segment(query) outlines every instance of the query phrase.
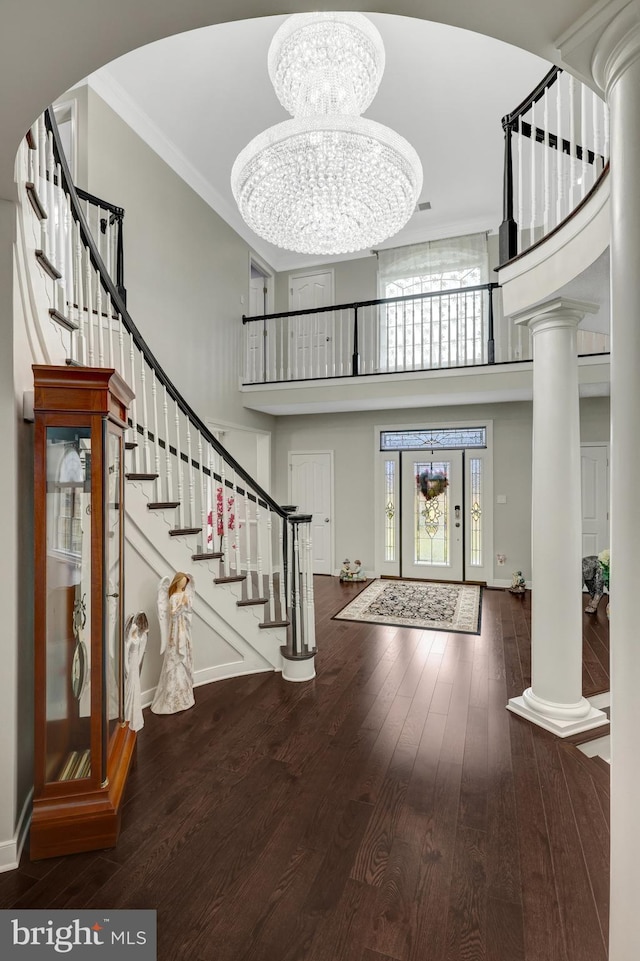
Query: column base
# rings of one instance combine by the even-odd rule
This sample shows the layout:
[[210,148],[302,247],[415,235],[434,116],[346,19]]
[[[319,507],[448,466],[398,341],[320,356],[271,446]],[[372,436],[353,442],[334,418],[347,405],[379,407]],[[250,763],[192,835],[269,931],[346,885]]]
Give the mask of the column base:
[[605,713],[592,706],[587,699],[583,698],[574,705],[554,704],[537,697],[529,687],[521,696],[509,699],[507,709],[520,716],[560,737],[564,737],[586,731],[609,723],[609,719]]
[[302,655],[297,657],[285,653],[285,649],[281,648],[282,660],[282,677],[286,680],[292,682],[300,682],[312,680],[316,676],[315,669],[315,654]]

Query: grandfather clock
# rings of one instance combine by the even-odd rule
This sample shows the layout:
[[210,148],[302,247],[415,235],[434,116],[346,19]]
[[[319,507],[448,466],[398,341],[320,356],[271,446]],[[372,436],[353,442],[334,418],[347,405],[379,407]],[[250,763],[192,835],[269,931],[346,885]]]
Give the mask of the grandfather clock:
[[115,846],[118,835],[123,794],[135,744],[135,734],[123,719],[123,556],[124,432],[127,427],[127,410],[134,394],[114,369],[36,365],[34,370],[35,460],[35,772],[30,854],[35,859]]

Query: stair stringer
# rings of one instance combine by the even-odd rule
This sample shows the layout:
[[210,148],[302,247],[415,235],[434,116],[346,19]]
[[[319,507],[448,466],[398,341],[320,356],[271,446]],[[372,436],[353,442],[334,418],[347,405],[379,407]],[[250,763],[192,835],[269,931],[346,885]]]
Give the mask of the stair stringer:
[[266,671],[280,671],[282,666],[280,647],[286,643],[286,628],[261,629],[255,611],[251,608],[239,608],[236,603],[239,597],[239,585],[215,585],[212,580],[216,573],[214,562],[193,562],[190,557],[195,551],[195,536],[169,537],[170,525],[163,512],[150,512],[147,506],[149,499],[145,487],[153,482],[129,481],[126,486],[125,507],[125,609],[126,615],[143,609],[149,619],[150,631],[142,678],[144,704],[150,703],[159,675],[161,663],[159,652],[160,639],[156,608],[157,585],[161,577],[183,570],[193,573],[196,589],[192,628],[194,649],[194,686],[230,677]]

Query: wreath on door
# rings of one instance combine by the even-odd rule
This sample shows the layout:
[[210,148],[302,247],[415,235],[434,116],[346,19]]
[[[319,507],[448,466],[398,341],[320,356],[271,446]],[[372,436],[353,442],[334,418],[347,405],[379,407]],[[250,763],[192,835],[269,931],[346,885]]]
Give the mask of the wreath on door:
[[431,469],[426,469],[416,475],[416,483],[425,499],[429,501],[437,497],[445,491],[449,484],[447,477],[442,471],[434,471]]

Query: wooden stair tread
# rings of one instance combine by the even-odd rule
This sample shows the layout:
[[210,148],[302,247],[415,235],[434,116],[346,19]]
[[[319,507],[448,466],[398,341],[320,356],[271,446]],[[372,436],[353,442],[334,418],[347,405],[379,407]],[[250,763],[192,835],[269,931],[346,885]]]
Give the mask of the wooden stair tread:
[[197,561],[212,560],[221,559],[224,555],[220,552],[212,552],[208,553],[193,554],[191,558],[193,561]]
[[61,312],[54,308],[49,308],[49,317],[61,326],[70,331],[77,331],[79,325],[74,321],[62,314]]
[[126,450],[130,450],[134,449],[138,447],[138,445],[136,442],[126,441],[125,444],[125,448]]
[[259,624],[260,629],[274,628],[289,627],[290,621],[288,620],[282,620],[278,621],[266,621]]
[[230,583],[241,582],[246,580],[246,575],[236,575],[232,576],[214,578],[214,584]]
[[42,220],[48,219],[48,215],[41,201],[35,185],[31,182],[27,182],[25,185],[28,197],[35,212],[39,219]]
[[170,536],[174,536],[187,535],[201,533],[202,527],[193,527],[191,528],[178,528],[170,530],[169,533]]
[[584,744],[602,737],[608,736],[610,733],[610,724],[604,724],[600,726],[578,734],[570,735],[563,739],[565,743],[570,743],[576,745]]
[[254,598],[238,600],[237,602],[237,606],[240,607],[263,605],[268,603],[268,596],[263,598]]
[[61,274],[49,259],[43,250],[39,249],[35,251],[35,256],[39,264],[52,279],[57,280],[61,278]]
[[153,480],[158,479],[159,475],[155,473],[127,473],[125,476],[127,480]]
[[181,502],[178,501],[169,501],[165,502],[149,502],[146,507],[150,510],[155,510],[177,508]]

